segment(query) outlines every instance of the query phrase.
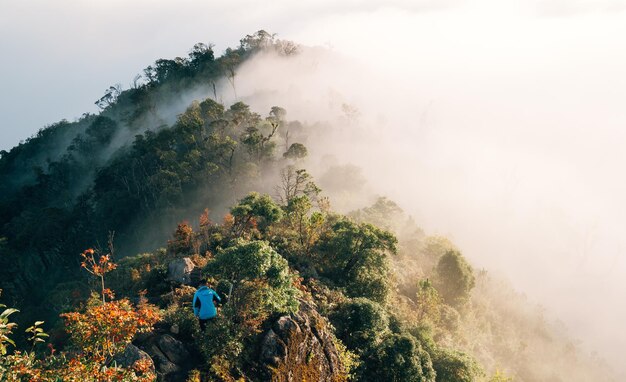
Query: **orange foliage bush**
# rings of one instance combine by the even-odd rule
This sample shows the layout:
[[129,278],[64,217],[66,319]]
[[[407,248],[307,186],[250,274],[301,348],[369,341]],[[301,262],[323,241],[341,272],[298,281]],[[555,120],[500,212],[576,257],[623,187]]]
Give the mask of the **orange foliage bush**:
[[177,254],[187,254],[191,252],[193,248],[193,228],[188,222],[184,221],[179,223],[175,232],[173,236],[173,239],[168,241],[167,246],[170,252]]
[[124,350],[127,344],[131,342],[135,334],[139,332],[147,332],[151,330],[153,325],[159,320],[160,316],[155,308],[144,303],[139,305],[135,310],[128,299],[107,302],[102,305],[92,306],[84,313],[73,312],[60,315],[66,320],[66,327],[72,341],[80,347],[83,353],[97,361],[101,362],[114,355]]
[[[15,382],[19,381],[40,382],[78,381],[83,382],[111,382],[115,381],[136,382],[147,382],[157,380],[150,359],[140,359],[129,367],[118,367],[112,360],[115,355],[121,353],[132,340],[136,333],[152,331],[152,326],[161,318],[157,307],[147,304],[143,298],[136,307],[127,299],[113,300],[113,293],[104,287],[104,274],[114,269],[116,265],[110,260],[110,255],[101,256],[97,261],[94,250],[89,249],[80,254],[83,258],[82,267],[100,279],[102,283],[102,303],[96,293],[89,301],[84,313],[76,312],[62,314],[74,349],[71,353],[63,352],[57,355],[50,345],[50,353],[43,356],[36,356],[34,352],[24,352],[16,351],[10,355],[0,357],[0,381]],[[112,301],[103,300],[107,294]]]

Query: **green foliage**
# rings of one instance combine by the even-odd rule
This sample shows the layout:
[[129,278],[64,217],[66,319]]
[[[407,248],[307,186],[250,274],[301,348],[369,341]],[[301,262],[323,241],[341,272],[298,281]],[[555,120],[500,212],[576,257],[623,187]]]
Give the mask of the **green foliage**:
[[444,349],[440,349],[432,354],[432,363],[437,375],[436,382],[471,382],[475,381],[485,374],[479,364],[472,357],[465,353],[453,350]]
[[455,333],[459,330],[461,323],[461,318],[459,312],[455,309],[449,305],[443,304],[440,310],[440,320],[441,326],[451,333]]
[[365,222],[388,230],[392,230],[398,222],[399,218],[402,217],[403,213],[402,209],[393,201],[385,197],[379,197],[373,205],[353,212],[350,215],[353,219],[359,222]]
[[305,195],[300,195],[290,199],[287,205],[283,207],[285,214],[285,218],[280,226],[276,227],[273,231],[283,242],[277,245],[289,255],[289,260],[296,263],[309,261],[312,250],[325,227],[326,216],[323,212],[313,211],[313,206],[309,197]]
[[421,348],[414,338],[408,335],[393,334],[389,336],[369,354],[362,366],[363,369],[360,374],[361,380],[380,380],[401,381],[424,382],[435,382],[435,374],[429,354]]
[[293,160],[305,158],[308,154],[308,150],[307,149],[303,144],[299,143],[294,143],[292,144],[291,144],[287,151],[283,153],[283,157],[289,159],[295,159]]
[[437,346],[433,337],[433,329],[431,325],[423,323],[414,323],[414,325],[408,328],[407,332],[412,335],[421,346],[430,354],[434,354],[437,348]]
[[212,374],[222,378],[220,380],[227,380],[231,375],[231,370],[241,365],[241,357],[244,350],[244,344],[245,334],[237,324],[227,316],[219,316],[209,321],[205,331],[196,331],[195,343],[209,368]]
[[446,303],[454,307],[462,307],[469,301],[471,289],[475,286],[475,280],[471,266],[467,262],[458,251],[447,251],[440,259],[436,268],[436,273],[435,286]]
[[45,322],[41,321],[36,321],[34,324],[25,330],[26,333],[29,334],[28,341],[32,344],[33,348],[40,343],[44,343],[49,336],[48,334],[44,332],[43,328],[41,326]]
[[192,339],[198,330],[197,318],[194,316],[193,311],[188,305],[186,306],[176,304],[172,304],[163,312],[163,319],[171,328],[174,324],[178,328],[180,337],[186,340]]
[[293,277],[289,270],[287,261],[271,248],[267,242],[261,241],[249,241],[239,240],[234,245],[219,252],[213,261],[207,264],[205,273],[216,278],[229,280],[234,283],[232,300],[233,304],[237,304],[239,288],[246,282],[251,282],[255,284],[256,293],[262,294],[261,304],[257,307],[248,307],[252,309],[259,309],[271,312],[295,312],[298,307],[297,299],[299,292],[295,287]]
[[336,329],[337,336],[347,345],[349,349],[362,353],[375,346],[388,331],[389,320],[387,314],[381,305],[367,298],[355,298],[347,301],[339,305],[335,312],[331,313],[331,320]]
[[129,256],[120,260],[116,269],[110,273],[109,278],[111,289],[115,291],[121,296],[135,297],[143,290],[147,290],[149,296],[157,296],[169,290],[169,284],[166,280],[167,274],[167,270],[166,265],[171,258],[164,249],[160,249],[152,253],[144,253],[133,256]]
[[429,236],[425,238],[422,244],[422,251],[425,257],[425,265],[430,264],[436,264],[443,255],[450,251],[459,251],[456,247],[448,238],[441,236]]
[[393,234],[366,223],[359,224],[347,219],[343,219],[335,223],[331,228],[321,239],[318,247],[321,257],[319,261],[322,272],[338,284],[345,287],[349,297],[367,297],[383,303],[389,292],[389,269],[387,257],[387,253],[395,253],[397,241]]
[[0,315],[0,356],[4,356],[8,350],[8,345],[15,346],[15,343],[10,337],[13,331],[17,324],[9,321],[9,316],[19,311],[17,309],[7,308],[4,304],[0,304],[0,309],[4,309]]
[[374,256],[364,265],[354,268],[349,274],[349,278],[345,284],[345,290],[347,295],[351,297],[357,297],[361,296],[369,298],[379,303],[384,303],[390,292],[390,273],[386,259],[382,257]]
[[270,224],[279,221],[283,216],[281,208],[277,205],[269,195],[263,195],[253,192],[240,200],[238,204],[232,207],[230,211],[235,220],[234,224],[235,232],[239,235],[248,229],[255,228],[259,228],[262,232]]
[[439,316],[442,304],[442,300],[437,291],[429,280],[427,279],[418,281],[418,286],[416,296],[416,311],[418,320],[422,320],[427,319],[435,323],[439,321]]

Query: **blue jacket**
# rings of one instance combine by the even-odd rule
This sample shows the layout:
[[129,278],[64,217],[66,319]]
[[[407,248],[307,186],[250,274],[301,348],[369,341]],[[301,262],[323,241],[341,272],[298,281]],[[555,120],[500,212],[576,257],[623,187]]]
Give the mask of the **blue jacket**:
[[194,315],[200,319],[209,319],[215,317],[217,313],[214,303],[214,300],[221,301],[220,297],[214,290],[209,288],[206,286],[201,286],[195,293],[193,299],[193,303]]

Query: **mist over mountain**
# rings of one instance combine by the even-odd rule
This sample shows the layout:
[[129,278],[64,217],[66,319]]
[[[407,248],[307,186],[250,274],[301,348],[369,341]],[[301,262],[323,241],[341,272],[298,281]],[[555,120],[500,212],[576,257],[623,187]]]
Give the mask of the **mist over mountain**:
[[[20,323],[43,319],[59,326],[58,314],[82,309],[94,284],[80,268],[79,254],[89,247],[110,255],[120,266],[111,272],[111,286],[118,298],[137,298],[141,289],[162,312],[161,327],[187,328],[175,335],[198,358],[181,369],[203,380],[280,380],[290,373],[310,373],[297,367],[303,360],[285,358],[266,370],[259,355],[276,320],[286,316],[304,326],[310,320],[333,324],[324,328],[324,351],[337,353],[335,362],[314,359],[304,362],[312,369],[332,370],[318,380],[390,378],[420,381],[452,381],[619,380],[603,358],[576,342],[583,335],[554,322],[553,315],[523,295],[520,280],[555,276],[551,271],[564,257],[556,257],[520,270],[514,288],[500,274],[516,264],[498,256],[504,247],[518,254],[537,248],[522,241],[538,241],[558,251],[563,240],[580,249],[579,258],[591,270],[592,226],[573,227],[569,237],[563,228],[548,236],[557,220],[568,222],[562,211],[521,204],[519,194],[537,192],[537,184],[522,181],[541,166],[555,166],[544,172],[557,185],[568,185],[568,173],[556,163],[525,153],[523,126],[499,134],[486,126],[481,134],[479,113],[466,104],[458,116],[443,114],[464,97],[432,100],[392,73],[384,74],[330,49],[298,45],[261,31],[242,38],[240,45],[217,56],[210,44],[196,44],[185,58],[158,59],[127,89],[113,85],[96,102],[101,112],[50,125],[0,157],[0,276],[3,302],[21,308]],[[227,304],[215,326],[225,337],[204,338],[188,308],[189,286],[170,279],[168,264],[186,258],[218,285],[234,284],[232,309]],[[243,261],[267,261],[273,271],[230,276],[240,256]],[[158,379],[179,378],[162,367],[166,364],[150,353]],[[546,218],[529,229],[510,216],[534,218],[539,210]],[[493,115],[508,124],[505,105]],[[70,345],[60,334],[52,339],[62,349]],[[135,345],[147,350],[149,343],[135,337]],[[269,301],[257,309],[250,308],[262,297]],[[253,284],[270,294],[257,295]],[[510,162],[525,163],[511,169]]]

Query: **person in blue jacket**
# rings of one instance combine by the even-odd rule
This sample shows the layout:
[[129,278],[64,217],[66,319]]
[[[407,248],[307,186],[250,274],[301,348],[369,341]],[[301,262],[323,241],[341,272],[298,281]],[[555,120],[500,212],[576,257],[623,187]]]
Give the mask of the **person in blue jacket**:
[[206,280],[202,279],[200,283],[200,286],[194,295],[192,307],[193,305],[194,314],[199,320],[201,330],[204,331],[208,321],[217,315],[217,311],[214,302],[221,302],[220,296],[212,289],[210,287]]

